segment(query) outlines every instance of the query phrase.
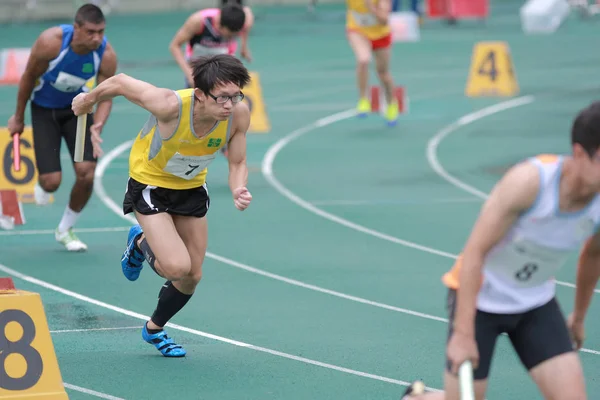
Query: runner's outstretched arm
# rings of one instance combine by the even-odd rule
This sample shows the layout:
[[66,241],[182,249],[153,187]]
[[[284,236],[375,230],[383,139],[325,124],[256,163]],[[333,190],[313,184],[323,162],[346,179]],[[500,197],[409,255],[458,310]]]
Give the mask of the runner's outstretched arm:
[[169,89],[159,88],[144,81],[136,79],[123,73],[119,74],[107,79],[87,94],[83,93],[74,98],[72,107],[75,114],[78,115],[85,113],[90,113],[95,104],[104,101],[120,96],[124,97],[131,102],[138,105],[153,114],[159,121],[164,123],[173,121],[179,117],[179,100],[175,92]]

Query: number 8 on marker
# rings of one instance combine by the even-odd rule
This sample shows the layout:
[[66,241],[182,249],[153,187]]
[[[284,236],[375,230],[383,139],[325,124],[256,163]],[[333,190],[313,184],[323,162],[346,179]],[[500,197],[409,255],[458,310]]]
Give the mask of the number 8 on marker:
[[[35,349],[31,345],[36,335],[35,324],[29,315],[21,310],[11,309],[0,312],[0,389],[19,391],[28,389],[36,385],[42,375],[43,369],[43,362],[40,353]],[[8,365],[15,362],[18,356],[25,360],[26,364],[26,369],[24,374],[19,377],[13,377],[8,374]],[[19,338],[11,337],[7,337],[7,327],[15,323],[20,325],[22,333]]]

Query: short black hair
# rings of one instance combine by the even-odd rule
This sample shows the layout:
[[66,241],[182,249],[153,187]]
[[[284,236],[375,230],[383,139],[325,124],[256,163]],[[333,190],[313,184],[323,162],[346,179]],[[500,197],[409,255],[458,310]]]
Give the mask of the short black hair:
[[82,25],[87,22],[94,24],[100,24],[105,22],[105,17],[101,9],[97,6],[93,4],[88,3],[80,7],[77,11],[75,17],[75,21],[78,25]]
[[243,0],[221,0],[221,7],[225,6],[225,5],[230,3],[237,4],[241,6],[243,6]]
[[579,143],[583,148],[591,158],[600,147],[600,100],[592,103],[579,112],[572,125],[571,134],[571,144]]
[[248,70],[239,59],[234,56],[226,54],[218,54],[220,55],[205,56],[194,58],[191,62],[191,67],[193,72],[194,82],[194,86],[207,94],[216,86],[220,84],[234,83],[241,89],[250,82],[250,76]]
[[242,6],[238,4],[232,3],[226,3],[220,10],[220,25],[228,29],[233,32],[238,32],[242,30],[244,26],[246,19],[246,15],[244,10]]

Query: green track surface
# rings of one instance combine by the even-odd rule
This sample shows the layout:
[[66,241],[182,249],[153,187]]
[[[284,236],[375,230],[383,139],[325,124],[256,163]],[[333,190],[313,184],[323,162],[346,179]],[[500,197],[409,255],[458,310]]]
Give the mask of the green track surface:
[[[41,293],[64,382],[125,399],[208,399],[212,400],[321,399],[398,399],[404,388],[396,382],[424,379],[428,386],[441,389],[447,323],[404,313],[399,308],[445,318],[445,290],[439,278],[454,262],[451,257],[416,249],[344,226],[303,209],[273,188],[259,170],[268,148],[298,128],[355,105],[354,58],[345,40],[343,8],[325,5],[312,17],[304,8],[257,8],[257,23],[250,42],[254,60],[248,67],[260,73],[264,98],[272,128],[269,134],[249,134],[249,187],[255,199],[244,214],[234,208],[228,188],[226,161],[220,156],[209,170],[209,252],[235,262],[223,263],[211,257],[206,260],[203,280],[193,298],[172,322],[188,328],[272,350],[267,352],[173,329],[167,331],[189,351],[185,359],[167,360],[140,338],[142,320],[15,277],[17,287]],[[364,120],[347,119],[306,133],[280,150],[273,165],[274,177],[297,196],[329,213],[381,233],[452,254],[459,253],[479,210],[482,200],[440,178],[426,160],[427,141],[461,116],[508,99],[464,97],[464,92],[473,46],[477,41],[500,40],[509,44],[522,95],[534,95],[534,102],[467,123],[445,138],[437,150],[439,162],[455,177],[487,194],[506,167],[526,157],[547,152],[569,153],[569,128],[575,113],[595,99],[600,87],[597,22],[572,18],[554,35],[525,36],[520,29],[518,9],[522,2],[510,0],[492,7],[492,16],[487,22],[465,22],[453,27],[429,20],[422,28],[422,41],[393,46],[393,75],[411,99],[409,111],[392,130],[376,115]],[[130,224],[94,195],[78,223],[78,228],[123,228],[112,232],[84,232],[79,235],[90,247],[86,254],[68,254],[55,241],[52,233],[62,214],[74,179],[66,146],[63,150],[63,183],[51,206],[24,205],[27,225],[0,236],[0,264],[51,284],[142,315],[152,314],[162,281],[148,268],[134,284],[122,276],[119,263]],[[110,17],[107,34],[119,56],[121,71],[160,86],[180,89],[183,75],[170,59],[167,44],[187,13]],[[506,339],[499,340],[487,399],[541,399]],[[119,98],[104,132],[105,152],[134,137],[145,121],[147,113]],[[0,26],[0,47],[29,47],[41,30],[55,23]],[[110,198],[121,205],[127,176],[127,150],[111,163],[101,181]],[[590,399],[600,397],[600,355],[582,352]],[[594,300],[587,325],[587,349],[600,350],[599,302]],[[14,109],[16,87],[0,87],[0,121],[6,121]],[[565,312],[572,310],[574,289],[559,285],[557,295]],[[363,303],[293,284],[290,279],[371,301]],[[574,258],[557,279],[574,283]],[[245,270],[236,262],[284,277],[288,282]],[[90,398],[87,394],[68,389],[70,399]],[[277,351],[306,359],[288,358]]]

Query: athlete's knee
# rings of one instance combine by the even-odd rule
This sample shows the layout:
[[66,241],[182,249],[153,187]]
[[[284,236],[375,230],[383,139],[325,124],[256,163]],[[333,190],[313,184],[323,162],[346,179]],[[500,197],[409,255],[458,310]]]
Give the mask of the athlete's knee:
[[193,293],[198,285],[202,278],[202,274],[201,270],[195,270],[193,267],[189,274],[177,282],[181,286],[182,290],[185,290],[186,292]]
[[585,387],[585,383],[583,371],[577,352],[570,351],[553,357],[539,363],[529,370],[530,374],[544,395],[547,400],[587,400]]
[[359,68],[368,68],[369,65],[371,61],[371,54],[368,50],[359,49],[355,51],[355,56],[358,69]]
[[160,267],[159,267],[162,272],[167,275],[165,278],[175,281],[183,280],[189,278],[191,269],[191,262],[189,256],[185,255],[175,256],[169,257],[164,260],[158,260]]
[[77,167],[75,171],[76,175],[76,179],[78,183],[83,184],[89,185],[93,185],[95,172],[95,163],[84,163],[87,165],[82,165]]
[[187,275],[186,280],[195,285],[199,284],[202,278],[202,270],[201,266],[197,267],[198,266],[193,266],[195,267],[192,267],[189,274]]
[[367,55],[360,54],[358,55],[357,56],[357,67],[363,69],[368,69],[370,62],[370,57],[367,53]]
[[52,193],[56,191],[60,187],[62,175],[60,171],[51,173],[40,175],[38,180],[39,184],[45,192]]

